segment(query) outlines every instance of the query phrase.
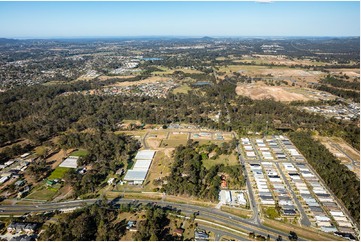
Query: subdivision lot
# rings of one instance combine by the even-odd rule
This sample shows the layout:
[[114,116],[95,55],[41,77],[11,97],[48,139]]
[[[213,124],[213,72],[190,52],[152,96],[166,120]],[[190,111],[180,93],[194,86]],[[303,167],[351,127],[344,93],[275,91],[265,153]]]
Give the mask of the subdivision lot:
[[[353,226],[351,221],[343,211],[343,209],[337,200],[301,154],[288,138],[284,136],[274,136],[270,138],[263,139],[259,138],[241,138],[242,141],[241,148],[245,150],[249,146],[260,159],[260,161],[249,160],[242,151],[241,155],[245,157],[247,171],[255,194],[257,195],[258,203],[268,207],[275,207],[276,201],[281,207],[285,207],[281,210],[289,212],[291,208],[297,212],[296,217],[300,216],[300,222],[307,227],[311,226],[325,232],[336,231],[353,231]],[[266,162],[264,160],[265,156],[261,153],[267,149],[272,149],[274,154],[286,154],[286,159],[278,159],[283,156],[275,156]],[[289,215],[280,217],[290,222]],[[275,217],[275,214],[267,214],[269,218]]]

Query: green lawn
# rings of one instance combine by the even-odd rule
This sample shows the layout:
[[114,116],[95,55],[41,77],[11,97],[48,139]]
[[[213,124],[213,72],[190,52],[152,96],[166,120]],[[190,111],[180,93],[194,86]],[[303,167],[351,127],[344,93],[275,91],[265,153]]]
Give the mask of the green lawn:
[[70,156],[77,156],[84,157],[89,153],[88,151],[83,149],[78,149],[80,150],[75,151],[70,154]]
[[230,166],[239,165],[239,161],[238,161],[236,156],[232,154],[230,155],[221,155],[216,159],[207,159],[202,161],[204,166],[208,169],[213,166],[219,164],[223,164],[227,166]]
[[65,173],[71,169],[72,168],[62,167],[57,167],[51,174],[48,178],[48,180],[58,179],[62,179]]

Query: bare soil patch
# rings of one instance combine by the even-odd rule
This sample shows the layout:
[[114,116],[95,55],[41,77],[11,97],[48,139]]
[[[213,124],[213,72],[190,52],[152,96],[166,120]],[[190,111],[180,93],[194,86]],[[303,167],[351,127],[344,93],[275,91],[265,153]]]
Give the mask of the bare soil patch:
[[236,88],[236,94],[241,95],[249,97],[253,99],[259,100],[266,99],[274,99],[277,101],[289,102],[294,101],[299,101],[297,100],[305,101],[310,100],[309,98],[304,95],[297,93],[293,93],[286,90],[282,87],[272,86],[268,86],[259,83],[255,84],[246,84],[238,85]]
[[50,162],[55,160],[55,162],[51,165],[52,169],[54,169],[60,165],[60,164],[63,160],[65,158],[75,149],[63,150],[63,149],[61,150],[57,153],[46,159],[48,160],[45,161]]

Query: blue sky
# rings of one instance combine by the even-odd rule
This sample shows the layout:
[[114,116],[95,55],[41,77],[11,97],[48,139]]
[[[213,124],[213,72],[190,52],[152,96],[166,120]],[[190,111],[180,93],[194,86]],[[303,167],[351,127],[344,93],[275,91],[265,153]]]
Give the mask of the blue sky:
[[275,2],[267,4],[256,2],[0,2],[0,37],[15,38],[33,37],[37,38],[52,37],[137,36],[269,36],[360,36],[360,4],[357,0],[353,2]]

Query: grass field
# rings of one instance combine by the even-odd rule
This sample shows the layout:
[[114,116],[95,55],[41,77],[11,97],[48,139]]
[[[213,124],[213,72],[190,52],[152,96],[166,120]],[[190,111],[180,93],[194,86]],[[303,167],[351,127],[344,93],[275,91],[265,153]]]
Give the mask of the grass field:
[[58,179],[62,179],[63,178],[65,173],[71,169],[72,168],[62,167],[57,167],[51,174],[48,178],[48,180]]
[[187,133],[183,134],[179,134],[181,133],[177,134],[171,133],[170,132],[169,139],[176,140],[186,140],[188,139],[188,135]]
[[203,160],[203,165],[208,169],[213,166],[219,164],[223,164],[227,166],[239,165],[239,162],[237,158],[234,154],[230,154],[232,155],[221,155],[216,159],[215,160],[211,159]]
[[186,145],[187,141],[186,139],[170,139],[166,140],[163,140],[161,144],[161,147],[174,148],[182,144],[182,145]]
[[59,184],[57,184],[51,187],[48,187],[44,184],[37,189],[25,198],[29,199],[42,200],[47,201],[51,200],[58,191],[60,189],[61,185]]
[[174,89],[173,90],[173,94],[183,93],[185,94],[189,92],[189,91],[193,89],[190,87],[188,86],[190,85],[184,84]]
[[77,156],[84,157],[89,153],[88,151],[83,149],[78,149],[80,150],[75,151],[70,154],[70,156]]

